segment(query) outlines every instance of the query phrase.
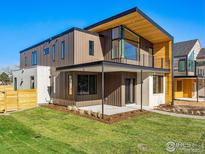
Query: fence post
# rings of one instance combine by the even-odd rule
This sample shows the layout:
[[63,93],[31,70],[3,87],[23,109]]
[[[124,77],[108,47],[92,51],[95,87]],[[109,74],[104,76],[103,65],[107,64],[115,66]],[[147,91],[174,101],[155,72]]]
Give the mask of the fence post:
[[19,110],[19,91],[17,89],[16,93],[17,91],[17,110]]
[[6,95],[6,91],[4,91],[4,101],[5,113],[7,112],[7,106]]

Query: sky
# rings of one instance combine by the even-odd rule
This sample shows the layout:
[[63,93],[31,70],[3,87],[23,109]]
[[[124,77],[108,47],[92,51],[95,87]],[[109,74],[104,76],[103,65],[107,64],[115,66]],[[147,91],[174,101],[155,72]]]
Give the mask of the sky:
[[203,48],[205,45],[205,0],[131,0],[99,0],[101,1],[93,0],[54,0],[37,0],[33,1],[25,0],[11,0],[9,1],[1,1],[0,10],[0,34],[1,38],[0,45],[0,68],[12,65],[19,64],[19,51],[39,42],[63,31],[74,26],[75,27],[83,28],[111,16],[132,8],[136,6],[172,35],[174,36],[175,42],[193,39],[199,39]]

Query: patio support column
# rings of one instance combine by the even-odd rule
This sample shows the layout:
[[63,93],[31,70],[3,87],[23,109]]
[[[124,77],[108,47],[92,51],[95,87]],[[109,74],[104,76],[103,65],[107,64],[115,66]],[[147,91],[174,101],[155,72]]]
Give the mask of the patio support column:
[[143,97],[142,99],[143,95],[143,92],[142,94],[143,90],[143,83],[142,74],[143,72],[142,69],[140,75],[141,73],[140,81],[141,79],[141,106],[140,107],[142,112],[142,105]]
[[102,61],[102,90],[101,88],[102,92],[102,118],[104,118],[104,64]]
[[198,91],[199,87],[198,83],[199,85],[199,80],[197,75],[196,81],[196,85],[197,97],[197,102],[199,102],[199,92]]

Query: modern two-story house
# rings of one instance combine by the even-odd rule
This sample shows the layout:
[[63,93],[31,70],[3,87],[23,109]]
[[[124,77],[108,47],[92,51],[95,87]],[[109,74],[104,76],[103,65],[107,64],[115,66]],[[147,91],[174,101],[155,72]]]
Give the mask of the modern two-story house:
[[205,68],[203,63],[204,59],[203,54],[203,49],[201,49],[201,46],[199,40],[195,39],[196,40],[192,40],[175,43],[174,48],[175,55],[174,58],[174,71],[175,95],[175,99],[199,101],[199,98],[205,96],[204,90],[205,84],[204,86],[204,81],[205,73],[204,75]]
[[15,89],[28,88],[37,88],[39,98],[39,103],[45,103],[51,100],[54,104],[65,105],[75,105],[79,107],[84,106],[102,104],[106,104],[116,106],[125,106],[129,104],[134,104],[151,107],[156,106],[160,104],[171,103],[173,99],[173,75],[172,71],[173,57],[173,37],[150,18],[137,8],[133,8],[119,14],[98,22],[83,29],[77,28],[72,28],[55,36],[49,38],[24,50],[20,51],[20,70],[14,72],[14,85]]

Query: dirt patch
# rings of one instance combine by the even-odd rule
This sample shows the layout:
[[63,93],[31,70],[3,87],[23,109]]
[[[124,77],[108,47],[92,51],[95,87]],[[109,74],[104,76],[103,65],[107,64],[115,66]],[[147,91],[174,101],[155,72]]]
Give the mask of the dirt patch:
[[52,109],[63,112],[69,113],[83,117],[89,118],[90,119],[99,121],[107,124],[111,124],[124,120],[128,119],[132,117],[139,116],[150,113],[144,110],[140,111],[141,110],[136,110],[128,112],[112,115],[104,115],[104,118],[100,117],[100,118],[91,113],[90,115],[86,114],[83,114],[79,111],[72,111],[67,109],[67,107],[63,106],[56,105],[52,104],[47,104],[49,105],[43,105],[43,107],[48,107],[46,108]]

